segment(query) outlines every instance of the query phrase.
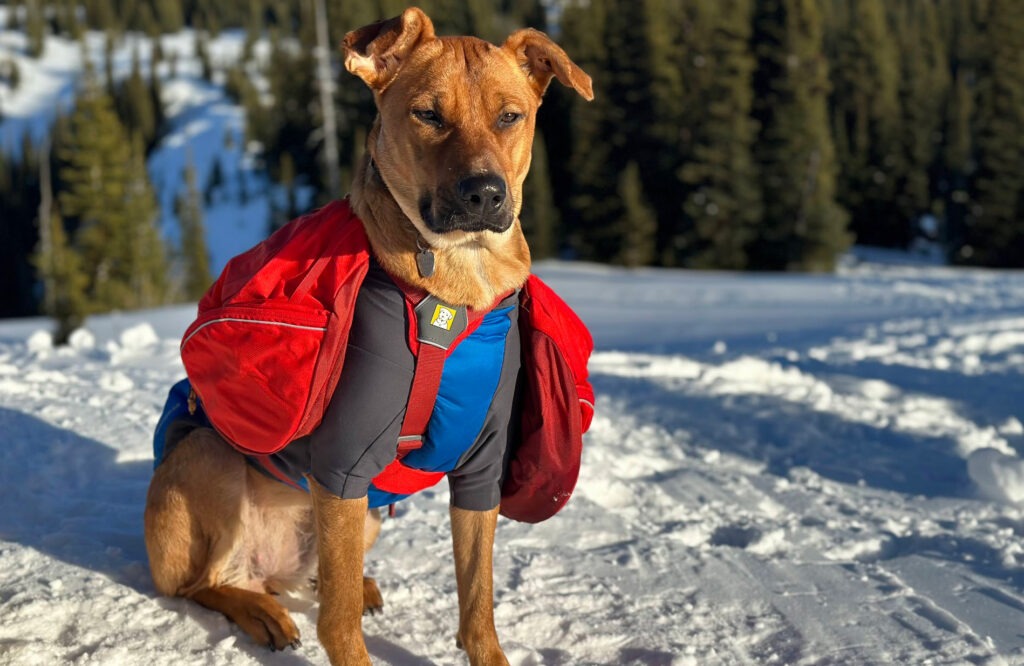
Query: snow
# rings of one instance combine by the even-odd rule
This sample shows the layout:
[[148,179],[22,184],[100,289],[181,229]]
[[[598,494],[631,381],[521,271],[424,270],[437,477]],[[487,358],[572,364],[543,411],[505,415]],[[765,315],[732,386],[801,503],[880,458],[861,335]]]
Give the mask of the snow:
[[[834,275],[810,276],[616,269],[594,265],[543,263],[537,270],[582,314],[598,344],[590,366],[598,401],[575,497],[556,518],[536,526],[501,521],[496,548],[496,619],[503,644],[514,666],[585,664],[699,665],[736,664],[1024,664],[1024,416],[1024,273],[958,270],[936,265],[934,256],[860,250]],[[183,375],[177,344],[196,310],[194,304],[91,318],[66,347],[54,348],[48,322],[37,318],[0,324],[0,664],[94,663],[135,665],[327,663],[315,637],[316,603],[300,596],[285,599],[305,639],[301,651],[271,654],[222,618],[188,601],[155,597],[142,538],[141,515],[152,466],[151,435],[169,386]],[[171,126],[147,164],[160,198],[166,237],[176,239],[172,202],[182,189],[181,172],[191,160],[203,189],[218,159],[225,179],[205,213],[214,270],[263,237],[272,194],[245,142],[242,111],[200,75],[191,31],[162,37],[164,52],[179,54],[174,74],[167,59],[160,72]],[[367,566],[385,594],[386,613],[364,622],[374,663],[399,665],[465,663],[453,640],[458,615],[448,533],[447,493],[443,486],[406,502],[397,520],[387,520]],[[23,132],[41,139],[57,111],[69,108],[82,71],[80,45],[50,37],[43,59],[27,58],[24,35],[0,29],[0,62],[13,59],[21,69],[21,86],[13,91],[0,81],[0,150],[17,154]],[[134,48],[148,73],[149,40],[129,36],[114,49],[114,76],[127,76]],[[214,62],[227,62],[242,46],[241,36],[228,31],[209,44]],[[84,50],[99,63],[103,37],[90,34]]]
[[[543,262],[537,269],[584,316],[598,345],[590,366],[599,404],[574,498],[558,516],[535,527],[501,520],[496,547],[496,622],[512,664],[1024,664],[1024,472],[1021,406],[1024,402],[1024,274],[861,262],[830,276],[790,276],[619,269]],[[68,347],[54,348],[41,319],[0,324],[0,643],[0,663],[326,664],[315,635],[317,604],[301,595],[286,599],[306,640],[298,653],[268,653],[220,616],[187,601],[155,597],[141,534],[141,513],[151,469],[150,436],[169,386],[183,374],[176,346],[195,309],[182,307],[92,318]],[[448,535],[447,492],[442,488],[407,501],[367,559],[386,599],[386,613],[363,623],[375,664],[464,663],[453,639],[458,614]]]

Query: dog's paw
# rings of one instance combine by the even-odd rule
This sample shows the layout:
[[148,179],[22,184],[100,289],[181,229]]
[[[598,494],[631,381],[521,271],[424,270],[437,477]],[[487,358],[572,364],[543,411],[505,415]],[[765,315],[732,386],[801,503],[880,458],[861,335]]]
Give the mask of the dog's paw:
[[505,654],[498,643],[496,635],[492,640],[483,640],[468,646],[464,643],[461,636],[456,635],[456,646],[465,651],[469,660],[471,666],[509,666],[509,662]]
[[363,582],[363,614],[372,616],[383,612],[383,608],[384,604],[382,595],[374,579],[370,577],[364,577]]
[[246,608],[241,616],[236,618],[240,627],[258,643],[265,645],[272,651],[284,650],[290,647],[297,650],[301,645],[298,630],[287,611],[270,597],[265,598],[272,603],[259,603]]
[[[300,639],[296,639],[284,647],[289,647],[294,650],[301,648],[302,644]],[[279,649],[285,649],[283,648],[278,648],[274,642],[269,642],[268,646],[272,652],[276,652]]]

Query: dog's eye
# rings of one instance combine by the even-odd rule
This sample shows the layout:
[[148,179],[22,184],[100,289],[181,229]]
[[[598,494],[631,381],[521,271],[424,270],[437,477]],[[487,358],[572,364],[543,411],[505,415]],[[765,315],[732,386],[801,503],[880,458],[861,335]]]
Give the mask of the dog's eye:
[[443,126],[443,122],[441,117],[438,113],[431,109],[414,109],[411,114],[421,122],[439,128]]
[[513,112],[506,112],[499,116],[498,123],[499,127],[508,127],[514,124],[523,118],[524,114]]

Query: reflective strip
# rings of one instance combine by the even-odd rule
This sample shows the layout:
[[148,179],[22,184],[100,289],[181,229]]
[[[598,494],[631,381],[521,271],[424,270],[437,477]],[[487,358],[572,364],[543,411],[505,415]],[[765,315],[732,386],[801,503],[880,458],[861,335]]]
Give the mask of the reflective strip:
[[282,322],[258,320],[239,318],[221,318],[208,321],[201,325],[186,338],[181,343],[182,348],[194,336],[200,331],[212,324],[228,322],[241,322],[255,324],[271,325],[302,330],[317,331],[327,331],[327,326],[322,327],[292,324]]
[[596,408],[593,402],[583,399],[579,399],[579,402],[583,403],[587,405],[592,409],[590,410],[596,411]]

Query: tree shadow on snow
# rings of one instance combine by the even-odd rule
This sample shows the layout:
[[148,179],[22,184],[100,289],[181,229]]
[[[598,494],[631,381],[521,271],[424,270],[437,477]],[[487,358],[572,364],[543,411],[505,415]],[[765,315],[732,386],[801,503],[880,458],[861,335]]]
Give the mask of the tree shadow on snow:
[[[679,433],[687,445],[716,450],[764,463],[767,472],[785,478],[794,468],[803,467],[834,481],[929,498],[976,498],[976,491],[967,473],[966,461],[958,453],[956,439],[901,432],[848,420],[839,415],[815,410],[812,405],[762,394],[690,395],[644,379],[598,376],[593,379],[599,393],[623,401],[640,422],[655,423],[671,433]],[[1005,580],[1018,590],[1024,590],[1024,572],[1004,561],[1002,552],[983,541],[964,534],[890,536],[877,552],[867,552],[855,559],[865,562],[885,561],[917,555],[930,560],[961,565],[973,572],[995,580]],[[892,384],[911,393],[924,393],[933,379],[949,391],[941,397],[962,398],[979,410],[986,409],[984,400],[970,392],[999,382],[993,378],[979,378],[958,391],[948,388],[948,378],[929,377],[934,371],[925,370],[886,378]],[[728,525],[714,533],[711,543],[743,548],[759,535]],[[978,594],[986,595],[1016,611],[1024,611],[1024,605],[995,588],[982,586]],[[1005,519],[999,525],[1024,536],[1024,523]],[[662,471],[650,479],[656,483],[680,472]],[[673,493],[673,484],[663,484],[666,493]]]
[[[917,394],[926,397],[948,400],[954,403],[957,414],[973,422],[980,428],[1002,426],[1012,417],[1024,422],[1024,384],[1020,371],[988,371],[978,374],[965,374],[961,372],[861,360],[849,365],[834,366],[808,359],[792,364],[801,371],[824,379],[831,385],[839,385],[851,378],[858,380],[879,380],[889,384],[905,394]],[[1018,433],[1002,435],[1013,446],[1023,453],[1024,437]]]
[[19,543],[66,562],[102,573],[114,580],[148,594],[153,591],[149,578],[142,529],[142,516],[146,492],[152,469],[150,461],[117,462],[115,450],[99,442],[17,411],[0,407],[0,538]]
[[656,423],[670,432],[681,431],[688,433],[690,443],[706,449],[715,449],[764,463],[769,473],[785,477],[792,468],[806,467],[823,477],[844,483],[859,484],[906,494],[930,497],[970,497],[971,487],[964,459],[956,454],[957,442],[951,438],[905,433],[845,419],[839,415],[814,409],[811,405],[762,394],[691,395],[642,379],[595,376],[594,383],[599,392],[625,402],[638,421]]
[[[116,450],[97,441],[8,408],[0,407],[0,539],[28,546],[51,557],[100,574],[150,597],[156,594],[150,578],[143,534],[143,511],[152,469],[151,460],[118,462]],[[224,617],[181,598],[157,598],[157,603],[168,611],[191,617],[208,632],[211,645],[237,635],[237,648],[261,663],[282,665],[310,663],[302,651],[273,653],[254,643]],[[369,635],[366,643],[371,654],[390,663],[418,666],[431,663],[382,637]],[[315,625],[317,607],[302,610]]]
[[[149,573],[143,534],[143,509],[153,466],[151,460],[118,462],[116,449],[20,412],[0,407],[0,538],[27,546],[51,557],[97,573],[148,596],[156,595]],[[267,649],[253,643],[223,617],[184,599],[156,598],[156,603],[168,611],[191,617],[209,633],[211,645],[237,634],[239,648],[260,662],[271,656]],[[309,662],[291,653],[280,653],[268,664],[304,664]]]

